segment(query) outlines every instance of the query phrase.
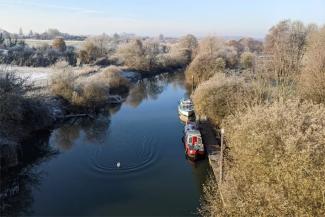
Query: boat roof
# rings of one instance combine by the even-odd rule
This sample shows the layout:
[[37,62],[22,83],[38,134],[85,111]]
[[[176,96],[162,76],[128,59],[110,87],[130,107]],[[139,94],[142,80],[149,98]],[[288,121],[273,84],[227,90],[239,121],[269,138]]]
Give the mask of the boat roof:
[[192,136],[200,136],[201,138],[201,134],[199,130],[191,130],[187,132],[187,135]]

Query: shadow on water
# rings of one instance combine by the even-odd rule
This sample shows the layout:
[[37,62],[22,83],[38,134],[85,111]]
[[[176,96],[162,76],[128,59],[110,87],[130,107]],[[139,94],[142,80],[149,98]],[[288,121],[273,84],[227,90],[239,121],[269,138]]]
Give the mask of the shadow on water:
[[34,167],[54,157],[58,152],[52,149],[49,145],[50,132],[42,132],[35,135],[31,135],[31,137],[23,141],[20,147],[21,147],[19,159],[19,166],[6,172],[2,171],[0,178],[0,203],[1,205],[0,210],[1,216],[15,216],[32,215],[33,213],[31,206],[33,202],[32,188],[40,184],[43,174],[33,171]]

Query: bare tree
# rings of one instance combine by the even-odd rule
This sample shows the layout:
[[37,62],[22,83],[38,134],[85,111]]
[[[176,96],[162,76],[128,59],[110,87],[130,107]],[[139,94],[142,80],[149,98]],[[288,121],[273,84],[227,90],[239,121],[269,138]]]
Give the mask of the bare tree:
[[189,61],[193,59],[196,54],[198,46],[198,41],[194,35],[189,34],[181,38],[178,44],[178,49],[179,49],[185,52],[189,53]]
[[304,60],[304,68],[303,68],[299,83],[299,92],[301,93],[302,97],[308,100],[312,100],[317,103],[325,103],[325,26],[318,31],[315,30],[315,27],[309,38],[308,43],[306,54]]
[[205,53],[211,55],[211,56],[215,55],[218,50],[223,47],[224,43],[223,39],[214,36],[210,36],[201,40],[199,44],[199,53],[201,54]]
[[282,83],[292,79],[301,69],[303,56],[304,56],[306,47],[306,43],[308,32],[306,27],[302,23],[298,21],[292,22],[289,20],[285,20],[272,27],[269,31],[269,33],[266,37],[265,42],[265,50],[268,54],[272,56],[272,60],[270,63],[270,68],[274,73],[277,79],[278,83]]

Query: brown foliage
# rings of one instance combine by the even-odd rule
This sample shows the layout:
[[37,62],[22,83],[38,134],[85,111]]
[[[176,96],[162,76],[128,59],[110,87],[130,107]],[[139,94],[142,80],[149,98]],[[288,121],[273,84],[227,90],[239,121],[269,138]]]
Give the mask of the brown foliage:
[[239,111],[243,111],[252,106],[261,102],[261,97],[264,95],[259,95],[259,91],[256,91],[255,86],[251,83],[246,82],[243,78],[235,76],[227,77],[222,73],[217,73],[214,77],[207,81],[200,84],[193,94],[193,98],[195,106],[195,110],[198,115],[202,116],[206,116],[210,119],[215,123],[219,125],[221,124],[223,119],[229,115]]
[[120,68],[113,66],[111,66],[104,70],[104,76],[103,80],[109,85],[111,95],[112,94],[124,94],[127,92],[128,92],[130,85],[129,81],[125,78],[121,76],[121,72],[122,72]]
[[304,63],[305,63],[304,67],[301,74],[298,88],[300,93],[303,98],[308,100],[312,100],[317,103],[325,103],[325,27],[324,27],[318,31],[312,33],[308,42],[308,45]]
[[[188,84],[192,84],[192,81],[194,84],[196,86],[202,82],[207,80],[217,73],[223,72],[225,68],[225,64],[224,60],[215,56],[213,56],[206,54],[201,54],[195,57],[195,58],[188,67],[186,71],[186,80]],[[194,82],[193,82],[193,78],[194,78]]]
[[72,105],[78,107],[76,108],[94,109],[98,108],[103,105],[109,103],[109,94],[125,94],[129,89],[129,82],[124,78],[120,74],[121,70],[116,67],[109,67],[103,72],[83,82],[77,84],[76,80],[75,75],[71,68],[67,67],[64,67],[59,69],[52,77],[52,81],[51,90],[54,95],[60,96]]
[[254,63],[255,55],[253,53],[249,52],[245,52],[241,54],[240,61],[242,67],[246,69],[252,69]]
[[83,43],[82,47],[79,52],[79,56],[81,63],[85,63],[86,64],[91,63],[97,59],[99,56],[100,58],[100,48],[96,46],[96,44],[89,40],[87,40]]
[[160,46],[158,42],[147,40],[149,41],[143,41],[139,39],[135,39],[125,44],[122,44],[118,49],[116,54],[121,61],[127,66],[135,70],[142,71],[150,71],[155,70],[160,67],[159,65],[158,56],[160,52]]
[[71,102],[72,101],[72,97],[75,90],[75,77],[73,72],[71,68],[69,67],[61,67],[61,68],[57,70],[58,71],[54,73],[51,78],[51,86],[50,88],[52,93],[55,95],[63,97],[66,100]]
[[[227,118],[223,125],[226,131],[226,137],[229,154],[226,160],[225,180],[219,189],[212,181],[206,188],[205,201],[200,212],[206,216],[325,216],[325,203],[324,199],[325,189],[325,162],[324,158],[325,152],[325,107],[321,105],[314,105],[307,102],[301,103],[297,101],[288,101],[286,102],[277,102],[271,105],[255,107],[244,113],[238,113]],[[220,198],[220,191],[223,196],[224,204]]]
[[63,38],[59,37],[57,38],[55,38],[52,43],[52,47],[61,51],[62,52],[66,50],[66,44]]

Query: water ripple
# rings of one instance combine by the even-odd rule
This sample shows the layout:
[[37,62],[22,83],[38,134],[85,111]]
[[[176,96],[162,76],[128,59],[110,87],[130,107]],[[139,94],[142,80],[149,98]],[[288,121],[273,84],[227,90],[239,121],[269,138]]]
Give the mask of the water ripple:
[[[89,160],[89,164],[91,171],[101,175],[116,175],[134,173],[142,171],[151,166],[156,161],[158,157],[157,146],[157,142],[152,138],[144,136],[145,137],[134,137],[134,135],[129,135],[114,140],[114,144],[110,144],[94,149],[90,156]],[[130,142],[130,138],[134,138],[134,140]],[[120,163],[119,168],[116,164]]]

